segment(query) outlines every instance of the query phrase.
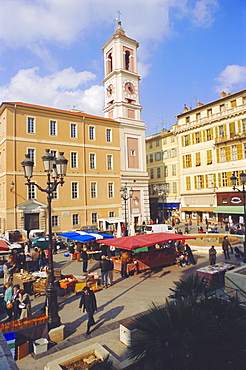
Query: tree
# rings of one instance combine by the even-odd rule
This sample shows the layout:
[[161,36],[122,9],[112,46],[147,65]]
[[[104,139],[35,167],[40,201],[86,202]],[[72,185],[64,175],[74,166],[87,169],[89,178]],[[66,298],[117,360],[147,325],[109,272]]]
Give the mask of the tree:
[[180,369],[209,370],[214,368],[223,370],[244,369],[246,361],[246,312],[236,300],[224,300],[214,297],[200,296],[201,286],[199,280],[193,277],[188,280],[198,289],[187,289],[191,294],[185,295],[182,286],[191,286],[183,279],[177,284],[178,300],[171,302],[166,301],[166,306],[152,305],[147,313],[140,314],[130,327],[137,330],[137,335],[133,338],[132,345],[129,349],[128,357],[135,360],[135,369],[148,370]]

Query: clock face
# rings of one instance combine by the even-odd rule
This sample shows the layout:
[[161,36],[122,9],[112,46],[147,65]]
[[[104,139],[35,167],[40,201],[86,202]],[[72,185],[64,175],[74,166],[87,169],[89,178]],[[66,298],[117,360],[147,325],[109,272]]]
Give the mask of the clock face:
[[107,87],[106,91],[107,89],[107,96],[110,97],[113,95],[114,89],[112,84],[111,84]]
[[124,91],[127,98],[132,100],[136,99],[137,95],[137,88],[135,83],[128,80],[125,80],[123,84]]
[[128,81],[125,85],[125,89],[126,93],[130,95],[134,95],[135,93],[135,87],[133,83],[129,82]]

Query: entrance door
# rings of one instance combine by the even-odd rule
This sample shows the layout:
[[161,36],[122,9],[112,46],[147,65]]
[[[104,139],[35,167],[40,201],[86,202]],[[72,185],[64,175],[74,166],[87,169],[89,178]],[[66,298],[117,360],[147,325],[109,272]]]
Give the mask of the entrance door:
[[26,213],[25,216],[25,230],[29,233],[30,230],[35,229],[39,229],[39,213]]

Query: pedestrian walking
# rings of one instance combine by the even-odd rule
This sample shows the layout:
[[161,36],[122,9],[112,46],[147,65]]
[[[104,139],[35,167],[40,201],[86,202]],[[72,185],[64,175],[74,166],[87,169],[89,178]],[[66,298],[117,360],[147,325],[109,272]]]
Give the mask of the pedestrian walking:
[[230,259],[229,252],[229,245],[231,249],[232,249],[232,248],[227,236],[225,236],[222,242],[222,249],[224,253],[225,257],[225,259]]
[[13,313],[12,309],[13,307],[12,303],[13,289],[12,284],[10,282],[6,282],[4,285],[5,289],[6,289],[4,295],[4,304],[5,310],[8,316],[8,321],[12,321],[12,317]]
[[19,308],[19,303],[20,305],[19,298],[20,286],[21,285],[17,284],[13,286],[12,304],[13,321],[14,320],[18,320],[20,316],[21,312],[21,308]]
[[83,250],[81,254],[82,262],[82,269],[83,273],[86,273],[87,272],[88,264],[88,255],[86,245],[85,247],[84,245]]
[[121,274],[122,278],[124,278],[128,277],[127,270],[127,265],[130,261],[130,258],[128,253],[124,252],[122,252],[121,255]]
[[5,283],[13,281],[12,280],[13,274],[15,269],[15,265],[13,265],[13,261],[10,257],[7,262],[5,262],[3,266],[4,280],[4,286],[5,284]]
[[214,246],[212,245],[210,249],[209,250],[209,261],[210,265],[215,265],[216,261],[216,257],[217,251],[216,251]]
[[34,247],[34,250],[31,255],[32,261],[32,271],[38,271],[39,269],[39,254],[38,247]]
[[77,243],[76,251],[77,255],[77,262],[80,262],[81,261],[81,257],[82,247],[81,243]]
[[88,319],[87,328],[86,334],[89,335],[90,333],[90,329],[95,323],[94,317],[94,313],[96,313],[97,309],[97,304],[94,292],[87,286],[83,288],[83,289],[79,305],[79,311],[81,311],[83,306],[83,312],[86,311]]
[[109,264],[107,258],[106,260],[106,256],[102,255],[101,258],[100,266],[99,266],[101,270],[102,287],[108,288],[108,278]]
[[44,251],[40,248],[38,248],[39,258],[39,267],[40,271],[44,268],[45,264],[45,255]]
[[112,258],[111,259],[108,255],[106,258],[106,259],[108,263],[108,284],[110,287],[113,283],[113,276],[114,264]]
[[20,304],[19,306],[21,309],[20,319],[27,318],[32,316],[31,309],[31,304],[30,297],[28,293],[24,292],[24,290],[20,290],[19,295],[19,300]]

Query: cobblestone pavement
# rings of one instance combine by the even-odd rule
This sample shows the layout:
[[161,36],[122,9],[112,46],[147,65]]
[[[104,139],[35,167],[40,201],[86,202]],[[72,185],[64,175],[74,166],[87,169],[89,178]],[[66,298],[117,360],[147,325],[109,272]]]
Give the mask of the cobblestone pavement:
[[[130,277],[126,279],[122,279],[119,273],[114,272],[114,284],[110,287],[97,292],[96,295],[98,306],[98,311],[95,315],[96,324],[91,335],[85,335],[86,329],[86,315],[78,310],[79,301],[80,297],[72,293],[63,297],[59,298],[59,314],[61,318],[61,322],[65,325],[65,340],[55,345],[50,345],[48,351],[43,354],[37,355],[30,355],[18,361],[17,364],[20,370],[26,370],[43,369],[47,363],[71,352],[94,343],[98,343],[102,345],[121,362],[126,359],[126,346],[119,339],[119,326],[121,322],[128,321],[135,315],[148,309],[152,302],[159,303],[164,303],[170,292],[169,288],[174,286],[173,282],[178,280],[188,274],[195,273],[198,268],[208,264],[208,255],[197,255],[197,263],[195,266],[191,265],[183,268],[179,268],[175,265],[144,272]],[[58,254],[54,255],[55,267],[61,268],[63,274],[72,274],[76,276],[82,276],[81,263],[75,260],[71,261],[64,257],[64,250],[60,250]],[[34,299],[32,296],[32,308],[33,314],[40,314],[44,304],[44,295]],[[89,264],[89,271],[97,271],[99,275],[98,262],[94,261]],[[217,251],[219,261],[224,261],[224,258],[220,251]],[[2,315],[0,318],[1,322],[6,318]],[[0,280],[2,290],[3,279]],[[230,259],[234,263],[241,263]]]

